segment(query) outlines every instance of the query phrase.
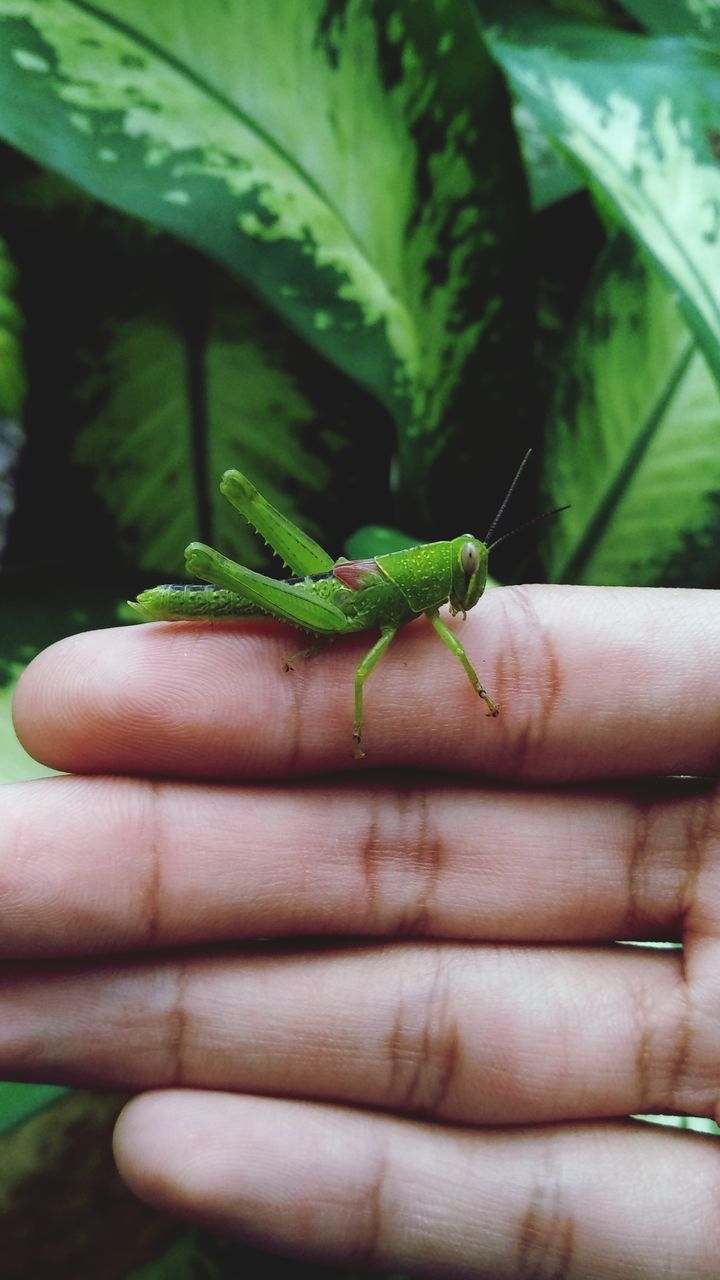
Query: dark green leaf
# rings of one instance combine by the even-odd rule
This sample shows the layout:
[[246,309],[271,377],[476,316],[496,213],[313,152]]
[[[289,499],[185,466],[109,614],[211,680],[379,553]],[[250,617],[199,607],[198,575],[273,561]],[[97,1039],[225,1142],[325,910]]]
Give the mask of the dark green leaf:
[[60,1086],[48,1085],[33,1085],[10,1083],[0,1083],[0,1134],[4,1133],[24,1120],[40,1111],[64,1094],[66,1090]]
[[382,526],[368,525],[360,528],[347,539],[345,550],[349,559],[364,559],[413,547],[419,544],[419,539],[399,530]]
[[[518,235],[525,211],[524,188],[505,95],[469,3],[420,6],[410,0],[334,4],[327,0],[289,0],[281,7],[240,0],[211,0],[190,8],[180,0],[151,5],[132,0],[82,7],[69,0],[5,0],[0,15],[0,131],[13,143],[105,200],[178,233],[243,274],[284,317],[333,362],[364,384],[391,410],[399,426],[404,477],[421,483],[479,401],[489,434],[517,420],[522,354],[515,320],[527,303],[519,290]],[[463,459],[453,456],[454,469],[463,477]]]

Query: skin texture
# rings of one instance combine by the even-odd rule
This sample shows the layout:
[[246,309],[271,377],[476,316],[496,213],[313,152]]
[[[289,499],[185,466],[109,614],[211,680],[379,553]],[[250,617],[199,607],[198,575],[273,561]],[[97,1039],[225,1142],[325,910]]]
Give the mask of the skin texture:
[[[136,1194],[163,1208],[278,1252],[423,1276],[595,1280],[711,1280],[720,1259],[720,1148],[714,1138],[650,1127],[626,1117],[651,1110],[717,1117],[720,1093],[720,686],[717,675],[720,598],[712,592],[528,587],[491,590],[459,629],[470,657],[503,706],[497,721],[486,717],[460,669],[423,621],[405,628],[374,675],[366,720],[367,763],[352,765],[348,684],[367,637],[349,638],[286,676],[281,667],[297,636],[276,624],[155,624],[70,638],[42,654],[24,674],[15,698],[17,731],[30,752],[71,776],[3,787],[0,793],[0,1069],[4,1077],[90,1083],[138,1091],[118,1122],[115,1156]],[[683,939],[684,951],[619,947],[614,940]]]

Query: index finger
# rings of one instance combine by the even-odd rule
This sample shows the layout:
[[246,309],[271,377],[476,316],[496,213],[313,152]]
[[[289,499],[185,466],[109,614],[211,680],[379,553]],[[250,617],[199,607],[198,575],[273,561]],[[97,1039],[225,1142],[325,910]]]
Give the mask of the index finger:
[[348,637],[286,674],[282,663],[297,645],[297,633],[272,623],[204,624],[162,623],[79,635],[60,642],[36,658],[19,681],[15,705],[16,729],[27,750],[45,764],[69,772],[114,772],[212,778],[257,778],[371,766],[442,769],[506,779],[567,781],[650,774],[715,774],[718,766],[720,694],[715,676],[720,617],[720,601],[713,591],[525,586],[490,590],[466,622],[451,622],[486,688],[502,704],[499,719],[489,719],[461,669],[422,618],[401,631],[365,688],[364,740],[369,758],[359,767],[352,760],[353,677],[357,664],[377,638],[372,632]]

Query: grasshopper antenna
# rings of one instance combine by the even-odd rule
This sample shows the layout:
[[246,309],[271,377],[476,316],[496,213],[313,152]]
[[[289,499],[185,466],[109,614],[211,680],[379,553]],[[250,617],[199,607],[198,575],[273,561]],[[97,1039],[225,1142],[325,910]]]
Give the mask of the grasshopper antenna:
[[[503,535],[490,544],[485,546],[488,553],[494,548],[504,541],[529,528],[566,510],[570,509],[571,504],[566,504],[545,512],[536,515],[517,527]],[[491,528],[495,528],[496,520]]]
[[[533,449],[529,448],[523,458],[496,515],[491,524],[484,540],[485,544],[488,545],[494,531],[501,519],[531,454]],[[491,545],[496,546],[497,542]]]

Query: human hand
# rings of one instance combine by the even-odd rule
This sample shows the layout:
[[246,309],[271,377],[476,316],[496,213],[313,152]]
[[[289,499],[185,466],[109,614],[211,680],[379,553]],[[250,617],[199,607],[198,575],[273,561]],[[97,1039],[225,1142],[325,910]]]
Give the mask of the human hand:
[[[118,1165],[131,1186],[151,1203],[259,1245],[312,1258],[447,1277],[707,1278],[718,1276],[720,1149],[712,1138],[645,1126],[624,1117],[649,1110],[717,1116],[720,1078],[720,832],[715,780],[720,756],[720,692],[715,672],[720,603],[714,593],[532,587],[490,591],[460,631],[479,674],[502,708],[498,721],[486,719],[463,674],[422,620],[399,636],[366,688],[365,763],[354,765],[351,752],[352,672],[368,636],[345,642],[284,676],[280,666],[296,638],[276,627],[163,624],[72,637],[42,654],[25,673],[15,699],[18,734],[35,756],[75,775],[4,787],[0,799],[0,953],[6,957],[0,999],[0,1071],[4,1076],[144,1090],[119,1119],[116,1142]],[[614,947],[613,940],[679,937],[684,952]],[[668,774],[697,774],[708,781],[650,779]]]

